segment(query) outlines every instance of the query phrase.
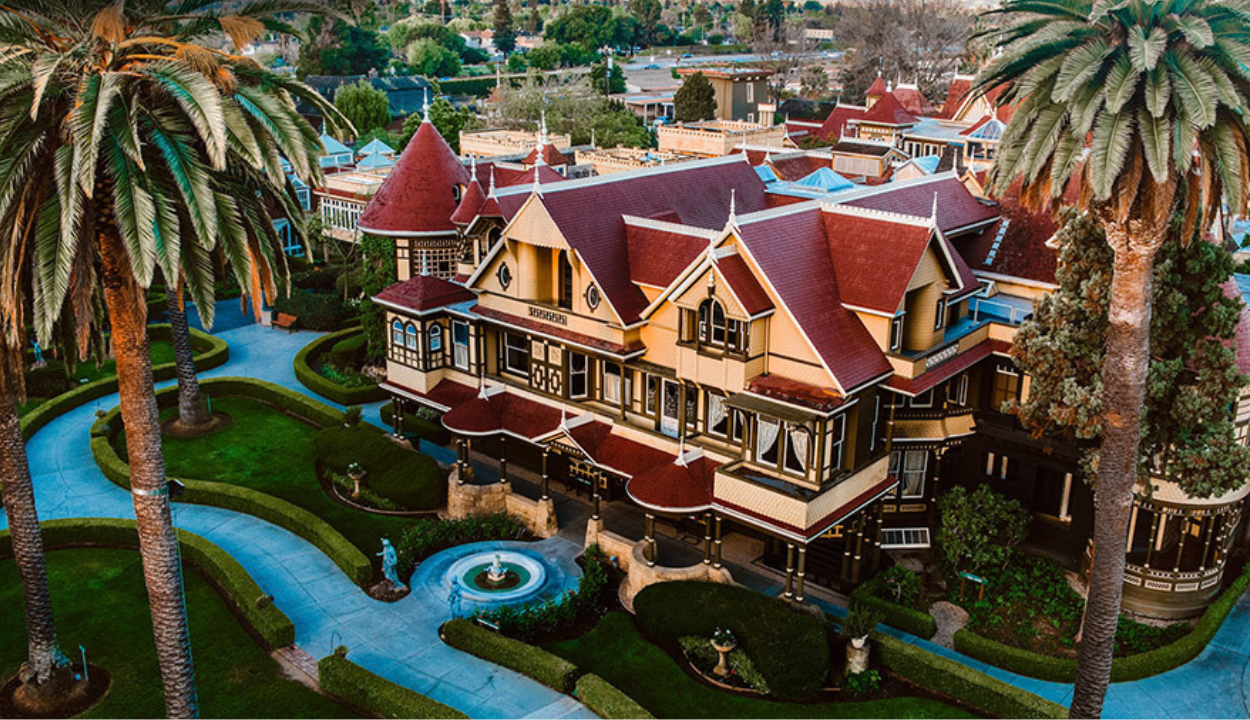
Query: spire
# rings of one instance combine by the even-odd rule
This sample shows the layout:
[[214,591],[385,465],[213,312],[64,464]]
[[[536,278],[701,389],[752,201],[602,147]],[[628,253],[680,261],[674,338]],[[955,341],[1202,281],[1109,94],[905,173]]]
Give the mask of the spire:
[[477,182],[476,155],[471,155],[471,182]]
[[495,175],[493,163],[490,171],[489,186],[489,190],[488,197],[495,200],[496,194]]
[[429,92],[427,88],[424,95],[423,110],[423,123],[430,123],[430,105]]
[[729,214],[727,220],[727,225],[736,225],[736,188],[731,188],[731,195],[729,207]]
[[534,177],[533,192],[542,197],[542,191],[540,181],[540,169],[544,164],[540,153],[538,160],[533,169]]
[[930,219],[933,226],[936,228],[938,224],[937,219],[938,192],[934,190],[933,197],[933,201]]
[[742,130],[741,137],[741,152],[744,158],[744,160],[749,166],[750,162],[747,151],[746,132]]
[[545,116],[545,107],[541,112],[540,141],[540,147],[548,144],[548,131]]

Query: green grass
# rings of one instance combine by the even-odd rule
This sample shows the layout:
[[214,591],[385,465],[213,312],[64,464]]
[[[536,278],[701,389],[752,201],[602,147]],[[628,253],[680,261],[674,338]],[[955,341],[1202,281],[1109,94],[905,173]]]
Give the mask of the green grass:
[[[110,358],[98,366],[94,362],[88,361],[79,363],[70,379],[72,385],[93,381],[116,375],[116,362]],[[153,366],[174,362],[176,358],[172,343],[167,340],[150,340],[150,349]]]
[[[78,645],[85,646],[89,662],[106,668],[112,676],[111,690],[101,702],[81,717],[164,717],[163,698],[139,553],[129,550],[105,549],[76,549],[51,552],[47,555],[52,598],[62,649],[78,660]],[[185,574],[185,589],[199,697],[205,717],[271,717],[328,718],[349,716],[351,711],[281,675],[279,666],[243,629],[214,588],[195,571]],[[23,660],[26,647],[21,590],[14,561],[0,562],[0,605],[7,610],[0,614],[0,670],[7,679]]]
[[838,702],[783,703],[736,695],[716,690],[689,677],[670,655],[640,636],[631,617],[621,612],[613,612],[604,617],[595,629],[576,639],[545,645],[545,649],[570,661],[586,672],[595,673],[622,691],[658,717],[681,718],[961,718],[972,717],[958,708],[934,700],[912,697],[899,697],[880,700]]
[[[189,439],[164,437],[163,445],[166,469],[170,476],[237,484],[283,499],[311,512],[330,524],[371,559],[381,550],[380,538],[389,537],[394,542],[413,520],[406,518],[381,516],[350,508],[331,499],[322,489],[314,467],[314,439],[316,428],[261,402],[245,398],[220,398],[212,401],[213,411],[229,413],[233,422],[224,429],[206,436]],[[124,432],[118,435],[115,446],[124,459]],[[172,417],[178,409],[168,407],[162,417]]]

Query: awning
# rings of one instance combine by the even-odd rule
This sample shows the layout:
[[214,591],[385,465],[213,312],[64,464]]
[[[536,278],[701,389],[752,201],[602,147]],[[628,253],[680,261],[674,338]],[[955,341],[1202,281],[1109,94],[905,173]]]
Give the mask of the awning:
[[502,433],[530,441],[554,430],[560,425],[562,415],[559,409],[528,399],[509,391],[505,385],[484,386],[474,398],[445,413],[442,419],[443,425],[450,431],[461,435],[486,436]]
[[739,393],[729,397],[725,404],[729,407],[752,413],[756,413],[794,423],[805,423],[824,415],[813,411],[807,411],[790,404],[774,401],[757,395],[745,393]]

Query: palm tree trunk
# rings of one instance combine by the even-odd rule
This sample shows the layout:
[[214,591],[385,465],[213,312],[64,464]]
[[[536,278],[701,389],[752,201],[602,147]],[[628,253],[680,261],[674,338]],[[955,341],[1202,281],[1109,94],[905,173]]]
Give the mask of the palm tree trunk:
[[1136,484],[1142,412],[1149,357],[1149,333],[1151,313],[1154,260],[1163,238],[1163,231],[1139,233],[1136,224],[1105,223],[1107,240],[1115,252],[1109,314],[1109,325],[1103,371],[1103,422],[1095,495],[1093,551],[1078,662],[1078,670],[1070,713],[1071,718],[1099,718],[1110,679],[1115,637],[1121,605],[1128,528]]
[[161,427],[154,391],[144,294],[132,275],[128,256],[107,203],[97,203],[97,227],[99,231],[105,298],[110,320],[118,378],[121,414],[126,430],[126,441],[130,464],[130,481],[139,538],[139,543],[165,697],[166,713],[169,718],[198,717],[199,710],[186,614],[178,544],[172,523],[170,502],[161,449]]
[[24,681],[39,685],[49,680],[54,670],[69,663],[58,647],[44,554],[29,467],[17,411],[18,382],[24,363],[22,350],[0,342],[0,442],[0,493],[7,515],[13,551],[23,592],[28,649],[28,658],[20,673]]
[[200,388],[194,363],[193,349],[185,311],[177,295],[175,288],[168,288],[167,305],[171,328],[171,339],[175,354],[178,385],[179,424],[185,428],[201,427],[212,419]]

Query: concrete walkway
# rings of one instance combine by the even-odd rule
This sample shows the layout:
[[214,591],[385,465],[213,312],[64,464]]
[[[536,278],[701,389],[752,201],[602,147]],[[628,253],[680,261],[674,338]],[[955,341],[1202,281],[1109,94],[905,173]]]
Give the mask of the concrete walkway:
[[[351,660],[386,678],[456,708],[473,717],[540,718],[595,717],[578,702],[528,678],[453,649],[440,641],[436,630],[450,615],[445,594],[418,591],[391,605],[372,600],[315,547],[298,536],[252,516],[218,508],[175,503],[173,507],[176,526],[205,537],[234,556],[296,625],[296,643],[315,658],[327,655],[338,645],[347,645]],[[27,446],[41,520],[81,517],[134,518],[130,495],[107,480],[97,469],[89,449],[89,431],[97,409],[110,409],[118,403],[116,394],[82,406],[53,420],[33,437]],[[240,325],[218,334],[230,344],[230,361],[204,376],[242,376],[265,380],[306,393],[294,376],[292,358],[316,333],[285,333],[257,325]],[[563,538],[553,538],[530,546],[558,564],[565,584],[576,584],[577,569],[571,560],[581,549]],[[379,402],[365,407],[365,418],[377,424]],[[0,529],[7,527],[7,517],[0,513]]]

